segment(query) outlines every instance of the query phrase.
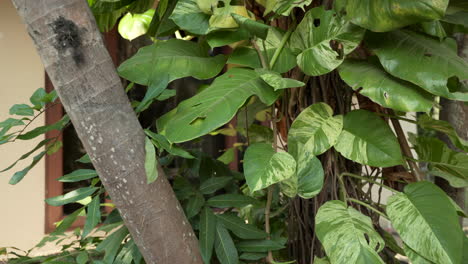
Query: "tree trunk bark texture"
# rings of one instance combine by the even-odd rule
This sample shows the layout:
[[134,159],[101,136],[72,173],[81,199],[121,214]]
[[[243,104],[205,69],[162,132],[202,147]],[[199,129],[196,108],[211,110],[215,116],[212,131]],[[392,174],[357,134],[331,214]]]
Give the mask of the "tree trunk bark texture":
[[145,135],[125,93],[112,61],[103,43],[101,35],[86,0],[12,0],[24,21],[64,107],[70,118],[106,189],[119,210],[124,221],[147,263],[168,264],[194,264],[202,263],[196,238],[169,183],[161,170],[157,181],[147,185],[144,164],[145,157],[144,142]]
[[[452,125],[459,136],[467,141],[468,137],[468,105],[463,102],[444,99],[442,97],[440,103],[442,108],[440,112],[440,119],[448,122]],[[454,188],[444,179],[437,177],[435,179],[436,184],[444,190],[461,208],[465,209],[465,188]],[[457,37],[458,43],[459,55],[468,61],[468,34],[462,34]],[[456,149],[446,135],[441,135],[441,139],[445,141],[450,147]]]

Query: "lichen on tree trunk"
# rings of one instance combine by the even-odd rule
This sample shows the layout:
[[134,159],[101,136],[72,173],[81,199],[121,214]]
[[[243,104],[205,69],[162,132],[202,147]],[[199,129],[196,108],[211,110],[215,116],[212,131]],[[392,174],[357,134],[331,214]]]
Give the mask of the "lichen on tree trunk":
[[197,264],[202,262],[199,252],[197,240],[166,178],[161,170],[157,181],[147,185],[144,164],[144,133],[125,93],[112,61],[103,44],[102,38],[86,0],[12,0],[24,21],[64,107],[73,123],[75,128],[103,183],[120,212],[124,221],[147,263],[170,264],[178,263]]

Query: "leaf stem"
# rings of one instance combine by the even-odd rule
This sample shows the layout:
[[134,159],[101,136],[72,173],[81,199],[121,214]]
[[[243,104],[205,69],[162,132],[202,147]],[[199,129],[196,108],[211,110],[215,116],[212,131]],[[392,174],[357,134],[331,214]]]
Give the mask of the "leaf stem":
[[348,198],[349,201],[356,203],[363,206],[376,213],[382,217],[386,219],[388,219],[388,217],[382,212],[381,212],[377,209],[366,203],[356,199],[352,198]]
[[386,185],[375,181],[366,177],[365,177],[351,173],[345,172],[339,175],[340,178],[344,176],[345,176],[351,177],[359,179],[375,184],[384,188],[390,191],[395,193],[399,193],[400,192]]
[[[412,153],[405,135],[401,126],[398,120],[394,118],[390,118],[391,121],[397,135],[398,140],[402,149],[404,155],[411,158],[413,157]],[[417,163],[413,161],[408,159],[407,162],[417,182],[418,181],[422,181],[424,178],[422,173],[419,168]],[[394,114],[393,110],[389,110],[390,114]]]
[[264,56],[262,52],[256,42],[252,38],[251,43],[252,45],[256,51],[261,63],[263,69],[268,69],[268,64],[267,64]]
[[290,37],[295,27],[294,26],[290,28],[283,37],[278,48],[276,50],[272,57],[271,61],[270,62],[270,69],[274,69],[273,68],[279,57],[283,49]]

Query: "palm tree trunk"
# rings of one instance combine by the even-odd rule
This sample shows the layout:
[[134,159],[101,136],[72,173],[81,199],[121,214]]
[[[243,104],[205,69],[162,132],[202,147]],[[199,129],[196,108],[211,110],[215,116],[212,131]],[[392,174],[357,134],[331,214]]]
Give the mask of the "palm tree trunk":
[[85,0],[12,0],[24,21],[64,107],[70,118],[106,189],[119,210],[125,223],[139,248],[147,263],[170,264],[195,264],[202,263],[196,238],[166,178],[161,170],[157,181],[147,185],[144,164],[145,157],[144,142],[145,135],[129,102],[111,59],[105,48],[94,18]]

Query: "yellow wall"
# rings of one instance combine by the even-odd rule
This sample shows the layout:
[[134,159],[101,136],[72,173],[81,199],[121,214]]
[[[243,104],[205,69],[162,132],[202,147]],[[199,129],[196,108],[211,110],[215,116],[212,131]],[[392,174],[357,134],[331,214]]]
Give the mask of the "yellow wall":
[[[8,110],[11,105],[17,103],[29,103],[29,98],[33,91],[44,85],[44,70],[32,42],[14,8],[9,0],[0,0],[0,122],[8,117]],[[16,170],[5,173],[0,173],[0,247],[7,246],[14,246],[23,249],[28,249],[35,245],[44,235],[45,168],[43,160],[27,175],[23,181],[14,186],[8,185],[8,180]],[[42,138],[38,138],[35,142],[25,141],[0,146],[0,170],[6,167],[24,153],[33,148]],[[33,127],[44,124],[44,117],[42,116],[33,123]],[[20,170],[26,166],[30,161],[19,163],[15,169]]]

